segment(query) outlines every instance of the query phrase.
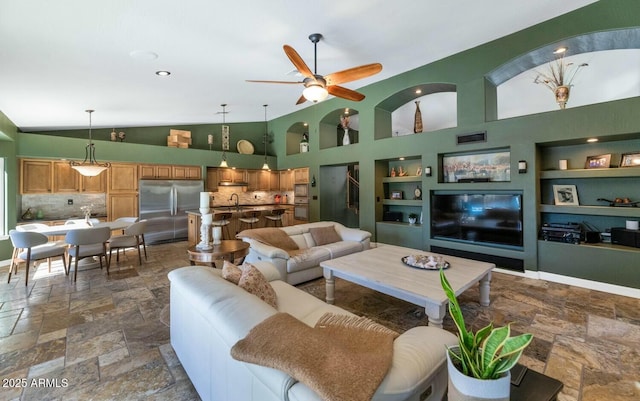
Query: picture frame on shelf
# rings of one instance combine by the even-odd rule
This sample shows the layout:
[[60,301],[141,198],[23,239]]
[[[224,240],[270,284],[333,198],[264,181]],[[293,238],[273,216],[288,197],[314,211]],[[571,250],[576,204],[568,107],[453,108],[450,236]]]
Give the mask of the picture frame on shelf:
[[622,154],[621,158],[620,167],[640,167],[640,151],[636,151],[638,152],[624,153]]
[[390,194],[390,199],[397,200],[402,200],[403,198],[403,191],[397,190],[392,190]]
[[603,155],[591,156],[587,157],[585,165],[585,169],[606,168],[610,168],[611,154],[601,154]]
[[553,185],[554,201],[555,205],[566,206],[578,206],[579,204],[577,189],[575,185]]

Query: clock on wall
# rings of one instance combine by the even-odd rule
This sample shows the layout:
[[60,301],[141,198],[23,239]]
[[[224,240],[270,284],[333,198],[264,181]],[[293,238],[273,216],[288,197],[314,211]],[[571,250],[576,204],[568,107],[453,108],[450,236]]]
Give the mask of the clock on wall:
[[422,191],[420,187],[416,187],[414,191],[414,200],[421,200],[422,198]]

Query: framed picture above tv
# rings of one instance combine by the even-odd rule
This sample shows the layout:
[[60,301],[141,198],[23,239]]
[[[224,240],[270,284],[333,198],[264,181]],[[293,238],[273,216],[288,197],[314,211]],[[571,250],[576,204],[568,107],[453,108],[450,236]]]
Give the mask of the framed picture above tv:
[[443,182],[510,182],[510,150],[500,150],[480,153],[450,154],[442,156],[442,162]]

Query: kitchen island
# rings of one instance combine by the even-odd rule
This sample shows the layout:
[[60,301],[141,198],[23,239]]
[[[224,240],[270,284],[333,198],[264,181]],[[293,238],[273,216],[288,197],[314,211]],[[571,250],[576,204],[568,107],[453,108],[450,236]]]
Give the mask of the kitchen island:
[[[261,215],[260,220],[256,227],[264,227],[266,223],[264,216],[270,214],[275,209],[285,209],[286,211],[283,217],[283,226],[297,224],[293,217],[294,204],[289,203],[285,204],[273,204],[251,205],[225,206],[215,207],[211,209],[211,214],[226,213],[233,213],[228,226],[229,232],[233,238],[240,231],[240,223],[238,219],[247,211],[260,211]],[[190,210],[186,212],[188,215],[188,242],[190,246],[198,244],[200,240],[201,213],[196,210]]]

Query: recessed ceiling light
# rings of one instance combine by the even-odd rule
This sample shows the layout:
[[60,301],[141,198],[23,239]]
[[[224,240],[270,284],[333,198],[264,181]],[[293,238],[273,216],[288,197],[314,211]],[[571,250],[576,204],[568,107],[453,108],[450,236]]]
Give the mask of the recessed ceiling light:
[[172,73],[171,72],[164,70],[159,70],[161,71],[156,71],[155,74],[159,76],[168,76]]
[[557,54],[561,54],[565,53],[568,49],[569,48],[563,46],[558,48],[552,53]]
[[399,160],[402,161],[406,159],[404,157],[400,157]]
[[598,139],[596,138],[590,138],[588,139],[587,140],[588,143],[598,142]]
[[421,94],[422,92],[422,90],[420,89],[416,89],[415,93],[417,94]]

